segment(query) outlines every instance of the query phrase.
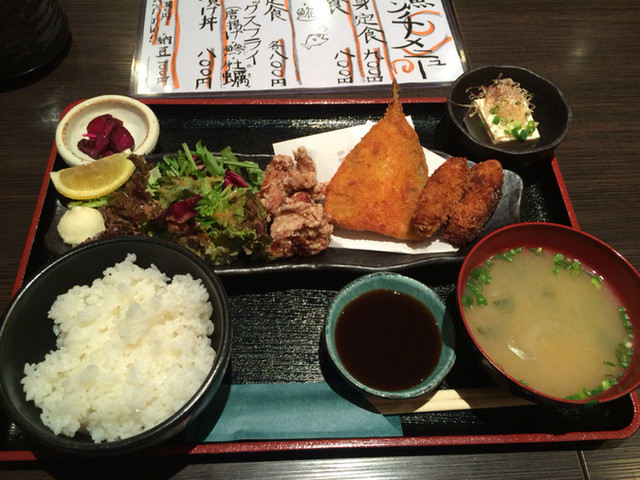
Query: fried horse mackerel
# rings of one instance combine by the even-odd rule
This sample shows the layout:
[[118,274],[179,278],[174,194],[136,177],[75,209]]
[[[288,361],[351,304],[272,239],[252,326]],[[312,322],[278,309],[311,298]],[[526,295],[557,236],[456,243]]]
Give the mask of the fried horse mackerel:
[[383,118],[375,124],[354,148],[346,156],[328,185],[324,211],[330,216],[333,224],[346,229],[375,232],[401,240],[418,240],[419,236],[415,232],[411,224],[411,218],[418,198],[427,180],[428,171],[424,152],[415,131],[406,119],[395,87],[394,95]]

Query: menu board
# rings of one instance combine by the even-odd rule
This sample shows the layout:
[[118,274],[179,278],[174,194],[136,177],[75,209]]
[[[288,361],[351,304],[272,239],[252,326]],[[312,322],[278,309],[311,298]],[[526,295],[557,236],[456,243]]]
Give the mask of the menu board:
[[132,69],[132,91],[138,95],[241,93],[287,91],[301,89],[325,90],[368,87],[391,84],[394,78],[399,84],[440,85],[452,82],[467,68],[451,6],[446,1],[398,0],[144,0],[141,7],[140,32]]

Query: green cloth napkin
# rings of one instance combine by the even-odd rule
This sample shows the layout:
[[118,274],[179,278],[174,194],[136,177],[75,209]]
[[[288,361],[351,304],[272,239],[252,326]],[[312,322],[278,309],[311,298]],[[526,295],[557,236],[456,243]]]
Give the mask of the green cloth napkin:
[[385,416],[357,405],[335,392],[325,383],[295,383],[291,384],[257,384],[223,385],[209,407],[194,419],[193,423],[187,428],[186,437],[187,441],[214,442],[245,440],[304,439],[403,436],[399,416]]

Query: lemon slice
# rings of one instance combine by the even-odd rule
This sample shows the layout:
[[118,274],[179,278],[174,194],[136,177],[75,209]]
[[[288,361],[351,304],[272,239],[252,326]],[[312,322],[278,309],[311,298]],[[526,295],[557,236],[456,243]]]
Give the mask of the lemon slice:
[[76,200],[87,200],[97,198],[112,192],[124,184],[134,172],[135,166],[128,158],[128,153],[118,153],[89,163],[64,169],[50,173],[50,177],[57,191],[68,198]]

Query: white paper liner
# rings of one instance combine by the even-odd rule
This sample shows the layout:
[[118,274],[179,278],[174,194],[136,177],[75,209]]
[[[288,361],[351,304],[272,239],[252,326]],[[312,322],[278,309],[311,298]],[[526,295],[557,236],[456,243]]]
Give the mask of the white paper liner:
[[[315,161],[318,175],[318,182],[330,181],[343,159],[375,123],[368,120],[365,124],[284,141],[273,144],[274,154],[290,155],[301,146],[305,147],[311,158]],[[448,252],[456,252],[457,248],[439,238],[437,234],[426,241],[416,242],[397,240],[380,234],[336,228],[331,238],[329,248],[337,248],[412,254],[418,254]],[[423,147],[427,163],[429,176],[447,159]],[[407,116],[407,121],[413,126],[411,117]]]

